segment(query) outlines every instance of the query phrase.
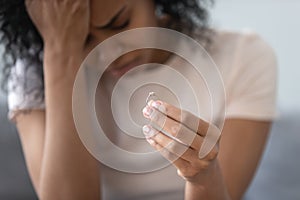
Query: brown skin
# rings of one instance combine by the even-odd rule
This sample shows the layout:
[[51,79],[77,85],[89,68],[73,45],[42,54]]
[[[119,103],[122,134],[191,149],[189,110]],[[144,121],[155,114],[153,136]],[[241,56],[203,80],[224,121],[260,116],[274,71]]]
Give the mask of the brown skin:
[[[94,0],[90,2],[85,0],[27,0],[28,10],[43,38],[45,46],[44,62],[45,90],[45,99],[47,110],[34,110],[28,114],[21,114],[17,116],[16,121],[31,178],[36,191],[40,199],[100,199],[100,189],[98,162],[90,155],[82,144],[75,129],[72,114],[72,89],[76,73],[80,64],[91,48],[105,39],[121,31],[137,27],[152,26],[161,26],[161,21],[154,16],[154,6],[152,0]],[[186,181],[186,190],[185,195],[186,199],[240,199],[244,193],[253,176],[258,162],[261,156],[271,123],[239,119],[226,119],[219,150],[213,152],[207,161],[193,160],[199,164],[193,168],[189,165],[184,166],[178,162],[173,163],[179,170],[181,175]],[[147,50],[149,51],[137,51],[126,55],[117,60],[111,67],[117,66],[136,56],[143,58],[143,62],[156,61],[164,62],[168,58],[168,54],[162,54],[158,51]],[[96,27],[103,25],[126,3],[128,8],[117,21],[115,25],[120,25],[130,17],[130,24],[123,29],[117,30],[111,28],[105,29],[97,29]],[[169,139],[161,137],[160,140],[152,139],[157,142],[152,144],[154,148],[161,148]],[[170,104],[168,110],[178,114],[178,109]],[[89,34],[90,37],[89,43],[86,43]],[[158,142],[161,146],[154,146]],[[242,132],[243,138],[239,138]]]
[[[153,131],[150,135],[145,133],[148,142],[156,149],[177,168],[178,175],[182,177],[186,182],[185,199],[241,199],[253,176],[265,143],[269,129],[270,122],[258,122],[249,120],[231,119],[226,119],[222,134],[222,138],[214,147],[203,159],[199,159],[198,154],[207,132],[209,124],[205,121],[188,112],[162,101],[150,101],[143,110],[144,116],[149,119],[159,127],[159,129],[148,125]],[[160,132],[161,129],[169,133],[185,144],[190,144],[189,148],[185,148],[182,144]],[[199,125],[197,129],[189,126],[187,120],[199,121]],[[161,110],[154,106],[156,102],[165,108]],[[193,140],[191,144],[189,139],[192,134]],[[151,111],[150,116],[147,111]]]
[[[159,19],[155,16],[155,10],[153,2],[148,0],[133,0],[127,1],[121,0],[105,1],[91,1],[91,10],[90,33],[91,41],[94,45],[99,43],[117,33],[131,29],[135,28],[144,27],[151,27],[164,26],[164,22],[165,18]],[[161,63],[165,62],[169,55],[169,53],[164,51],[156,50],[150,49],[152,50],[137,50],[129,53],[117,59],[109,68],[119,67],[123,64],[136,58],[140,58],[142,63],[156,62]],[[124,10],[116,21],[111,29],[107,28],[98,28],[108,23],[117,11],[122,10],[123,7]],[[126,23],[127,20],[130,20],[129,25],[121,29],[116,29],[115,27],[121,26]],[[104,14],[102,11],[104,7],[105,9]],[[106,73],[105,75],[110,75]]]

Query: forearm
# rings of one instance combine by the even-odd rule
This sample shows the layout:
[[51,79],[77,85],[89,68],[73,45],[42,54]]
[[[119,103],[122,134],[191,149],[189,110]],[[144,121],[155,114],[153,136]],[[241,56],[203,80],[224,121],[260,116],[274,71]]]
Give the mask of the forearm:
[[40,199],[100,199],[100,188],[98,163],[88,152],[81,142],[75,128],[72,113],[72,90],[77,70],[81,62],[80,54],[75,53],[69,54],[68,51],[57,51],[52,48],[45,48],[44,62],[45,95],[46,111],[46,131],[44,151],[40,180]]
[[218,161],[216,160],[208,170],[204,173],[198,176],[199,180],[200,181],[195,182],[191,182],[187,181],[185,187],[185,200],[198,200],[202,199],[209,200],[229,200],[231,199],[227,190]]

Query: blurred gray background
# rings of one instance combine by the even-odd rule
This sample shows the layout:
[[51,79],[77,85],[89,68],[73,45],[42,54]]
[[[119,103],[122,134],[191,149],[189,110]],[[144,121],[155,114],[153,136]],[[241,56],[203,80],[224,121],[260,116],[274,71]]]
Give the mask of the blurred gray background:
[[[262,161],[259,169],[245,197],[246,200],[300,200],[300,161],[299,157],[300,149],[300,84],[296,82],[300,79],[300,64],[299,60],[300,56],[299,50],[300,40],[300,0],[289,0],[285,1],[275,0],[218,0],[212,12],[212,25],[217,28],[238,30],[249,29],[256,31],[273,47],[278,57],[279,67],[278,109],[280,116],[273,126],[271,135]],[[6,97],[0,93],[0,199],[8,200],[27,199],[36,199],[26,170],[18,136],[15,127],[11,123],[7,121],[7,112]]]
[[274,49],[277,55],[279,66],[278,108],[280,116],[273,126],[271,135],[260,167],[253,182],[246,195],[245,199],[250,200],[300,200],[300,161],[299,157],[300,149],[300,85],[298,82],[300,79],[300,53],[299,49],[300,43],[300,0],[246,0],[217,0],[212,13],[212,22],[215,27],[224,29],[237,30],[250,29],[255,31],[261,35]]

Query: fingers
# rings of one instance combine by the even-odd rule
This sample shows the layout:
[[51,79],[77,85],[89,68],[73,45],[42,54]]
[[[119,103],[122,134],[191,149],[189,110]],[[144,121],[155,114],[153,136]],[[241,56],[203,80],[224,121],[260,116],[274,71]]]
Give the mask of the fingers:
[[150,138],[168,150],[168,151],[177,156],[177,158],[180,157],[188,161],[190,161],[191,158],[197,156],[197,151],[194,150],[178,142],[167,136],[158,130],[153,127],[149,125],[145,125],[143,129],[144,133],[148,139],[149,138]]
[[205,121],[201,119],[189,112],[184,110],[182,110],[174,106],[162,101],[153,101],[151,100],[148,104],[148,106],[153,108],[159,111],[175,121],[179,122],[185,126],[192,131],[204,137],[205,136],[208,129],[209,124]]
[[183,159],[172,153],[166,149],[160,144],[155,141],[154,139],[150,138],[147,139],[147,140],[150,144],[152,146],[157,150],[168,160],[172,163],[178,168],[181,169],[185,169],[189,167],[190,165],[190,163],[186,160]]
[[147,139],[150,144],[156,149],[168,160],[177,168],[177,171],[178,175],[187,180],[188,177],[192,177],[196,174],[198,173],[197,167],[192,167],[191,163],[176,155],[170,152],[154,140],[149,138],[150,139]]
[[[215,157],[215,153],[213,152],[218,152],[215,147],[218,142],[221,132],[217,127],[202,120],[198,118],[194,115],[189,112],[180,109],[176,107],[161,101],[150,101],[147,106],[143,109],[143,113],[145,117],[151,120],[150,125],[155,129],[163,134],[169,138],[192,149],[198,151],[198,158],[203,159]],[[197,130],[197,132],[194,131]]]
[[151,119],[151,126],[152,126],[159,131],[178,142],[185,144],[185,146],[190,146],[194,149],[199,150],[201,145],[203,141],[203,138],[182,124],[168,117],[161,112],[155,109],[148,106],[143,111],[145,117]]
[[153,100],[147,103],[149,104],[142,110],[145,117],[151,120],[150,124],[143,127],[143,131],[146,136],[147,141],[156,149],[168,160],[174,164],[178,171],[178,174],[187,180],[193,180],[197,178],[197,174],[208,169],[213,160],[215,160],[218,154],[218,148],[217,141],[219,133],[216,127],[200,119],[191,113],[180,109],[176,107],[161,101],[153,101]]
[[60,44],[66,42],[62,46],[64,47],[70,44],[70,49],[72,50],[76,47],[83,48],[86,38],[88,34],[90,23],[90,16],[89,1],[83,0],[26,0],[25,3],[27,11],[31,19],[41,35],[44,41],[56,41]]
[[[214,150],[209,156],[204,159],[199,159],[198,155],[198,151],[190,148],[170,138],[154,128],[148,125],[147,125],[143,127],[144,134],[145,134],[148,142],[163,155],[163,156],[176,165],[177,163],[177,167],[182,170],[187,169],[184,167],[191,167],[197,170],[202,170],[207,168],[209,164],[209,161],[214,160],[217,155],[217,151]],[[184,162],[185,164],[183,167],[181,162],[179,165],[177,161]]]

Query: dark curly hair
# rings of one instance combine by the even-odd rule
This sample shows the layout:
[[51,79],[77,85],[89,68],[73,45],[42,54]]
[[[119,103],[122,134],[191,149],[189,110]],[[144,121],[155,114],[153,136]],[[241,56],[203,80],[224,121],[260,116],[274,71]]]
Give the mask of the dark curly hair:
[[[0,42],[4,47],[2,73],[2,89],[7,93],[7,82],[12,74],[11,71],[17,60],[22,60],[25,65],[25,70],[28,70],[28,66],[34,66],[34,71],[44,80],[42,63],[43,57],[43,40],[29,16],[25,6],[25,0],[0,0]],[[195,30],[199,30],[198,35],[203,38],[207,37],[206,30],[208,30],[208,14],[207,9],[213,4],[213,0],[154,0],[157,13],[162,14],[168,14],[172,19],[167,27],[187,34],[195,33]],[[38,88],[33,89],[44,90],[44,84]],[[22,82],[22,83],[26,84],[26,80]],[[29,93],[31,91],[25,91],[25,93]]]

